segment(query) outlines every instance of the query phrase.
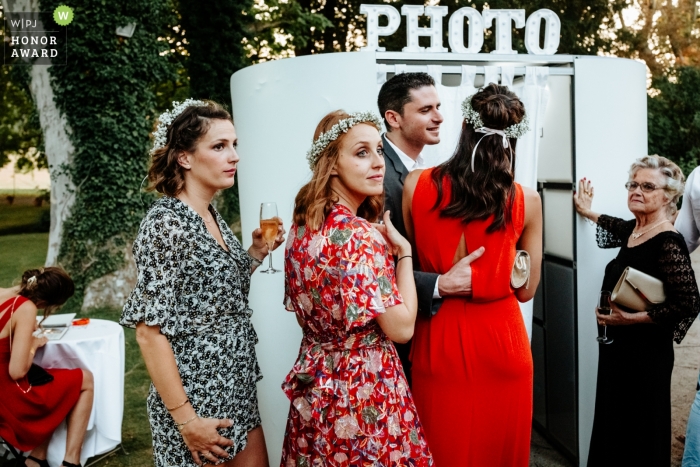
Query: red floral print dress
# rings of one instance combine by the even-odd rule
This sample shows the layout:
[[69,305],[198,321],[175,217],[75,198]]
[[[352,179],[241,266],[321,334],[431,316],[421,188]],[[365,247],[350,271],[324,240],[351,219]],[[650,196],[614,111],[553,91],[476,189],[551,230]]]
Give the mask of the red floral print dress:
[[285,308],[304,319],[303,337],[298,359],[282,386],[291,403],[281,461],[281,467],[342,466],[432,466],[433,462],[396,350],[374,319],[388,307],[403,303],[395,282],[393,261],[389,261],[386,241],[367,221],[353,215],[348,208],[338,204],[333,207],[320,231],[311,231],[304,226],[293,225],[289,234],[286,250]]

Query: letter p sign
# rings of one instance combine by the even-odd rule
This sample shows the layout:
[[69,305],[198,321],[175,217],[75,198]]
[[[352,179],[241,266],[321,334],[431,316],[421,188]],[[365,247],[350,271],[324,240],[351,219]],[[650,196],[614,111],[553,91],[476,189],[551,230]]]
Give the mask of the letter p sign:
[[[368,50],[371,51],[385,51],[385,47],[378,47],[378,41],[379,36],[389,36],[396,32],[400,25],[401,21],[401,17],[398,10],[394,7],[389,5],[375,5],[361,4],[359,13],[367,15],[367,45],[361,48],[362,51]],[[388,25],[379,27],[379,15],[388,17]]]

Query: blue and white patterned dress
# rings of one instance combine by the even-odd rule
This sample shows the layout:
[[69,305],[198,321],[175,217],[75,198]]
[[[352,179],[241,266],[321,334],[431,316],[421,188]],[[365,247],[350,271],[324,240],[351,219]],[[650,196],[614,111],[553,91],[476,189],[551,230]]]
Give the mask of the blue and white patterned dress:
[[[262,378],[255,354],[256,334],[250,320],[252,312],[248,305],[251,269],[251,258],[213,207],[208,208],[216,220],[229,251],[222,248],[208,231],[202,218],[186,204],[175,198],[164,196],[155,202],[142,222],[133,249],[138,272],[138,281],[123,309],[120,325],[134,328],[140,322],[159,327],[172,347],[185,391],[200,418],[233,419],[233,427],[219,430],[221,435],[234,441],[234,446],[227,448],[231,459],[247,445],[247,432],[261,425],[255,383]],[[154,459],[156,467],[175,466],[196,466],[193,459],[155,387],[151,384],[147,404],[153,439]]]

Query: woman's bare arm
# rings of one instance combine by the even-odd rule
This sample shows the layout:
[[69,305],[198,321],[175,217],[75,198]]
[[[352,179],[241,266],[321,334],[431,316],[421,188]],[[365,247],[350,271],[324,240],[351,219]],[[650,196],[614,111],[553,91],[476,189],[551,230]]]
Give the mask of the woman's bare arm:
[[[172,349],[168,340],[160,331],[160,326],[149,326],[142,322],[136,326],[136,338],[141,350],[147,369],[155,387],[167,409],[179,406],[188,399],[183,386]],[[233,441],[220,436],[216,429],[231,426],[232,422],[228,420],[199,419],[190,402],[170,412],[176,424],[188,423],[182,427],[182,436],[196,463],[201,465],[200,453],[213,453],[208,455],[203,456],[213,462],[228,456],[222,447],[233,445]]]
[[531,262],[529,283],[527,287],[523,286],[515,291],[516,298],[521,302],[525,302],[531,300],[535,294],[540,280],[542,257],[542,232],[543,226],[542,207],[540,197],[536,191],[529,188],[523,187],[525,202],[525,223],[523,232],[517,244],[518,249],[527,251],[530,256]]
[[392,341],[400,343],[408,342],[413,335],[418,305],[418,301],[413,271],[412,249],[410,243],[398,233],[392,224],[390,218],[390,214],[387,210],[384,215],[384,225],[379,227],[380,231],[387,239],[390,245],[391,253],[397,255],[396,273],[396,283],[403,300],[402,304],[386,308],[385,312],[377,316],[377,322],[384,332]]
[[19,380],[25,376],[31,366],[36,350],[46,344],[47,338],[42,336],[38,338],[33,335],[37,324],[36,320],[37,312],[36,306],[30,301],[25,301],[15,312],[11,319],[12,345],[9,369],[10,377],[14,380]]

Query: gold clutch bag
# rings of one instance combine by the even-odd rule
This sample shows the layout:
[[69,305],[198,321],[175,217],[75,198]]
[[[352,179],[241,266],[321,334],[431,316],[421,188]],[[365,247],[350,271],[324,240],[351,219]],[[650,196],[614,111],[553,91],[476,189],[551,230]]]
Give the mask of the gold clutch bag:
[[637,311],[646,311],[650,309],[655,305],[663,303],[666,298],[664,290],[663,282],[656,278],[633,268],[627,267],[622,274],[615,287],[611,295],[611,300],[617,304],[624,306]]
[[526,290],[529,286],[530,270],[530,256],[528,252],[524,250],[517,250],[516,252],[515,259],[511,275],[511,286],[515,289],[521,288],[524,284]]

